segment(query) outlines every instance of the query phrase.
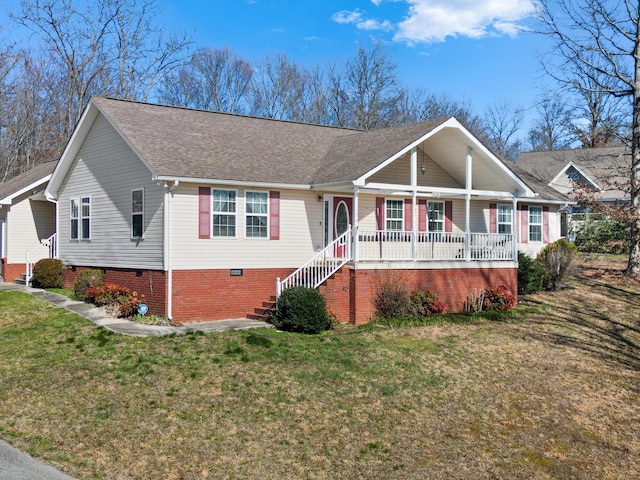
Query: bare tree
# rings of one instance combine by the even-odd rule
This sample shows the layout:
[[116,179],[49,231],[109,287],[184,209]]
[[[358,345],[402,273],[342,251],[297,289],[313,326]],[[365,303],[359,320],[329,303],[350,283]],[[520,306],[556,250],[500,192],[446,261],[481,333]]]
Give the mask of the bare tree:
[[515,107],[508,102],[497,102],[487,107],[485,113],[486,139],[494,152],[502,157],[511,161],[514,161],[521,148],[521,143],[517,136],[522,123],[523,115],[521,110]]
[[586,91],[592,91],[614,96],[631,98],[631,131],[630,146],[631,150],[630,193],[634,216],[631,231],[631,246],[627,269],[628,274],[640,275],[640,2],[631,0],[612,2],[604,0],[540,0],[540,18],[544,31],[555,40],[561,63],[557,67],[549,66],[548,71],[558,67],[556,77],[567,79],[576,71],[575,66],[592,81],[593,85],[585,85]]
[[574,128],[571,123],[571,108],[567,105],[565,100],[557,93],[547,93],[536,105],[537,116],[533,124],[528,133],[528,138],[530,150],[535,151],[547,151],[561,149],[569,147],[573,138],[572,130]]
[[19,25],[28,29],[41,39],[51,61],[56,63],[64,70],[67,81],[66,89],[59,100],[64,106],[65,113],[61,127],[68,138],[89,98],[93,95],[117,95],[132,99],[145,100],[160,78],[180,62],[180,56],[190,43],[187,38],[174,38],[164,43],[158,30],[151,25],[155,13],[154,0],[99,0],[87,3],[77,0],[22,0],[19,11],[11,13],[10,18]]
[[403,93],[400,87],[396,72],[396,66],[389,55],[384,51],[381,44],[377,43],[368,49],[361,46],[354,58],[347,62],[344,77],[344,93],[348,101],[349,115],[352,127],[369,130],[399,123],[398,105]]
[[166,79],[161,89],[160,97],[163,102],[187,107],[235,113],[245,113],[248,107],[250,88],[253,71],[251,64],[238,56],[226,47],[221,49],[203,48],[194,53],[188,63],[181,67]]
[[252,102],[252,114],[267,118],[302,121],[308,108],[306,91],[309,81],[309,76],[308,72],[289,59],[285,54],[278,54],[274,57],[268,56],[262,61],[258,63],[254,74],[251,88]]

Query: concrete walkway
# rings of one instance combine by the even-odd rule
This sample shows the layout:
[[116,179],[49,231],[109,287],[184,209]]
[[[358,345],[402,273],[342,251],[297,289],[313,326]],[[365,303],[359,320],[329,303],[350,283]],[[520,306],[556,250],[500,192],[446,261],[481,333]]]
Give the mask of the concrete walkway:
[[44,290],[23,285],[5,282],[0,284],[0,291],[16,290],[31,294],[79,315],[90,321],[111,331],[125,335],[138,337],[157,336],[162,336],[174,334],[184,334],[197,331],[206,332],[218,332],[230,330],[237,330],[255,328],[269,328],[273,326],[263,321],[244,319],[236,319],[186,323],[178,326],[160,326],[146,325],[123,319],[114,318],[105,313],[104,309],[80,301],[72,300],[65,296]]

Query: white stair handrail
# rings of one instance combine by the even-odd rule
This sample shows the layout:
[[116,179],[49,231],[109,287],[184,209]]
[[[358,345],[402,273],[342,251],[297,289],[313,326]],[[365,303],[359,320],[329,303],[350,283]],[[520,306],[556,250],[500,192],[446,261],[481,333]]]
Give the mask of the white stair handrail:
[[33,267],[34,263],[31,259],[37,255],[41,258],[43,258],[43,250],[47,249],[47,258],[57,258],[57,234],[55,233],[48,238],[41,241],[40,245],[26,253],[25,264],[26,264],[25,281],[25,285],[29,285],[30,282],[33,275]]
[[311,288],[316,288],[329,278],[343,266],[351,260],[352,234],[351,226],[346,231],[314,256],[314,257],[283,280],[277,277],[276,294],[276,300],[284,290],[296,286],[303,286]]

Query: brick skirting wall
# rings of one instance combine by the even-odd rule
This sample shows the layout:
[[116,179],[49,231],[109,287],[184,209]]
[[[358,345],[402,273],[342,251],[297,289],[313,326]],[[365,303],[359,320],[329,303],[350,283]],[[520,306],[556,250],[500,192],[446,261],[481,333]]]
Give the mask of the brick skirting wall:
[[[461,311],[469,294],[504,284],[517,296],[517,268],[404,269],[356,270],[345,266],[318,289],[327,299],[327,306],[333,310],[340,321],[358,324],[367,323],[375,314],[373,300],[378,285],[387,279],[396,278],[405,283],[410,290],[428,290],[438,294],[440,300],[446,303],[448,312]],[[173,272],[173,320],[183,322],[244,318],[275,295],[277,277],[286,278],[294,269],[242,269],[242,275],[232,275],[229,269],[219,270],[181,270]],[[150,313],[167,315],[166,291],[166,272],[143,270],[106,268],[105,282],[128,287],[143,294]],[[65,287],[72,288],[78,272],[91,267],[77,267],[76,271],[64,270]]]
[[79,272],[83,270],[92,269],[103,270],[105,273],[104,282],[126,287],[144,295],[144,302],[149,308],[149,314],[166,315],[166,272],[162,271],[92,267],[76,267],[75,270],[67,269],[63,269],[64,283],[64,287],[73,289],[75,280]]
[[358,324],[368,323],[375,314],[373,301],[378,285],[388,279],[398,279],[406,284],[410,290],[428,290],[437,294],[440,300],[446,303],[448,312],[462,311],[464,303],[470,294],[488,288],[504,285],[510,289],[511,293],[517,296],[517,268],[493,268],[487,269],[473,268],[451,269],[426,269],[370,270],[366,269],[356,270],[343,267],[328,284],[319,288],[327,300],[328,306],[333,307],[340,320]]
[[0,270],[0,274],[1,273],[5,282],[12,282],[26,272],[26,267],[25,263],[17,264],[8,264],[6,258],[1,259],[2,267]]

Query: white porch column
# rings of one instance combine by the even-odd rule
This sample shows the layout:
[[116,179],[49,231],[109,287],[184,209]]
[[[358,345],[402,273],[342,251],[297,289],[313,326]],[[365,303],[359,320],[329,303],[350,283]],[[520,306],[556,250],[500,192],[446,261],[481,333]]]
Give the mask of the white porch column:
[[470,242],[471,238],[470,236],[471,232],[470,227],[470,218],[471,196],[470,192],[472,188],[472,147],[467,147],[466,162],[466,175],[465,188],[467,192],[465,196],[465,260],[470,262]]
[[352,258],[354,262],[358,261],[358,242],[359,210],[359,187],[355,185],[354,190],[352,220]]
[[518,227],[518,221],[517,198],[513,196],[512,203],[512,221],[513,243],[513,259],[517,261],[518,243],[519,236]]
[[411,153],[411,175],[412,197],[412,247],[412,259],[415,261],[417,257],[417,234],[418,226],[417,191],[417,147],[413,147]]

